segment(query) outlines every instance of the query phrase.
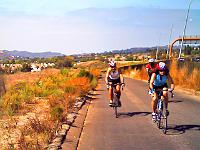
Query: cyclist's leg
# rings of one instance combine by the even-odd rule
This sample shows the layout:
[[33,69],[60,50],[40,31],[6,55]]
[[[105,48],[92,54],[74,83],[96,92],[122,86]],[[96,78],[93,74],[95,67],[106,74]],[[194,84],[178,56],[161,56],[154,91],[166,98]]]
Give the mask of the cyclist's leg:
[[166,87],[164,87],[163,90],[164,101],[166,109],[166,115],[168,116],[169,115],[168,106],[168,88]]
[[157,97],[158,97],[156,92],[154,92],[154,94],[152,96],[152,100],[151,105],[152,103],[152,112],[155,113],[156,113],[157,103]]
[[[109,100],[109,105],[112,105],[113,97],[113,90],[112,86],[109,86],[109,90],[108,88],[109,92],[109,96],[108,94]],[[112,85],[113,84],[112,80],[109,80],[109,84]]]
[[169,88],[165,87],[163,89],[164,103],[165,101],[166,110],[168,107],[168,89]]
[[116,90],[118,97],[119,98],[120,98],[121,92],[120,88],[122,87],[119,85],[116,86]]
[[[120,98],[121,92],[120,90],[121,86],[119,85],[116,86],[116,90],[118,97],[119,98]],[[113,84],[119,84],[120,82],[120,78],[119,78],[115,80],[113,80]]]
[[151,77],[152,74],[148,73],[148,85],[150,83]]
[[113,89],[110,85],[109,90],[109,100],[113,100],[113,92],[112,94],[113,90]]
[[156,116],[157,112],[156,114],[157,102],[157,93],[155,92],[152,96],[152,103],[151,101],[152,108],[152,121],[156,121],[157,115]]
[[121,94],[121,89],[120,91],[121,86],[119,85],[116,86],[117,95],[119,102],[119,107],[121,107],[121,102],[120,98]]

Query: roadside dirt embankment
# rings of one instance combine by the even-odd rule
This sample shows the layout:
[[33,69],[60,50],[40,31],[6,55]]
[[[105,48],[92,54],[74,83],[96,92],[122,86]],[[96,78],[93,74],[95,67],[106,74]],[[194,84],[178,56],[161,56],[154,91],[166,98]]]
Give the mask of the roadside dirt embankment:
[[[200,96],[200,68],[196,67],[193,67],[191,70],[191,67],[189,67],[188,63],[182,64],[180,64],[176,61],[171,61],[173,62],[169,63],[168,67],[170,71],[170,75],[171,75],[176,86],[176,89],[181,90],[190,94],[196,95]],[[141,65],[125,66],[121,68],[121,69],[125,77],[133,78],[139,80],[147,81],[148,80],[148,76],[146,71],[145,64],[139,64]]]

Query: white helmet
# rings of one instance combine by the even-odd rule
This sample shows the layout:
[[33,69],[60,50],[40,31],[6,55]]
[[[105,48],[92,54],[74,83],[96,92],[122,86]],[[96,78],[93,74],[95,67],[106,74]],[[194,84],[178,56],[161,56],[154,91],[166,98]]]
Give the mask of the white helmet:
[[149,61],[149,63],[155,62],[155,59],[154,58],[150,58]]
[[110,67],[116,67],[116,62],[115,61],[111,61],[108,63]]
[[166,68],[167,68],[165,63],[163,62],[159,62],[158,66],[159,64],[159,70],[166,70]]

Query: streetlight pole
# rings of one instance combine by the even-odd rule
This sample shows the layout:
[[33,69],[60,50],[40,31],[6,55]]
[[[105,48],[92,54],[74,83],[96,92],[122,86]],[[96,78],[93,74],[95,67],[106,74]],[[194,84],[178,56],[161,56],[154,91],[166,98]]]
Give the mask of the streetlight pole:
[[166,59],[169,59],[169,53],[170,47],[170,43],[172,35],[173,28],[173,24],[172,24],[170,32],[169,41],[167,52]]
[[158,60],[158,56],[160,43],[161,33],[159,35],[159,41],[157,46],[156,55],[156,60]]
[[193,0],[190,0],[189,6],[187,11],[185,24],[184,27],[183,35],[182,38],[181,45],[179,53],[179,57],[178,57],[180,60],[181,56],[182,50],[184,38],[185,36],[186,26],[187,28],[188,16],[189,14],[192,1]]

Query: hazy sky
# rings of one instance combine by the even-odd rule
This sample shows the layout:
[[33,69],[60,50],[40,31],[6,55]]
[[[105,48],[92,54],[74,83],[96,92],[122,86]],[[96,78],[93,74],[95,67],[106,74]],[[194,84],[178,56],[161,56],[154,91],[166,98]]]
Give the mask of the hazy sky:
[[[170,29],[173,23],[173,30],[172,39],[181,35],[182,35],[186,12],[190,0],[97,0],[75,0],[71,1],[67,0],[0,0],[0,49],[17,50],[24,50],[33,52],[50,51],[60,52],[67,54],[71,54],[87,52],[98,52],[107,50],[122,49],[145,46],[167,45],[169,41],[169,37]],[[190,13],[187,31],[187,35],[200,35],[200,0],[193,0],[191,7],[192,9]]]

